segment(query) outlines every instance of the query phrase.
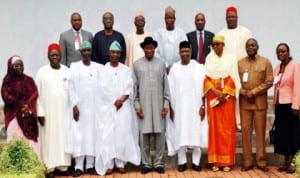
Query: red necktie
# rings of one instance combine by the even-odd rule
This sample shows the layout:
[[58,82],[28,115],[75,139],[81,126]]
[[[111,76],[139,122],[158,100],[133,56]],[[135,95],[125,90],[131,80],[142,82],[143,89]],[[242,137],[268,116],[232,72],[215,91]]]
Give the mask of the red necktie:
[[77,31],[76,32],[75,40],[78,42],[79,46],[80,48],[81,46],[81,44],[80,33],[81,32]]
[[200,64],[204,64],[204,43],[202,35],[202,33],[200,30],[199,42],[199,46],[198,44],[199,49],[198,53],[199,59],[198,59]]

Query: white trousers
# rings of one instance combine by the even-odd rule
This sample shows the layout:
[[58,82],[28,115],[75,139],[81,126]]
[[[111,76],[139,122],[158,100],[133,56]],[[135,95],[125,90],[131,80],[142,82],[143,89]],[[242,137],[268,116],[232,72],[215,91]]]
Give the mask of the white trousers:
[[114,168],[114,164],[115,164],[117,168],[124,168],[126,163],[126,162],[116,158],[112,160],[108,166],[108,169],[113,169]]
[[83,171],[84,162],[84,158],[86,158],[86,169],[93,168],[95,163],[95,157],[93,156],[78,156],[80,157],[76,157],[75,160],[75,170],[77,169],[81,169],[79,170]]
[[[200,163],[201,155],[201,151],[200,147],[195,147],[194,149],[193,147],[192,158],[192,163],[198,166]],[[181,147],[178,152],[178,165],[187,163],[187,156],[186,158],[187,147]]]

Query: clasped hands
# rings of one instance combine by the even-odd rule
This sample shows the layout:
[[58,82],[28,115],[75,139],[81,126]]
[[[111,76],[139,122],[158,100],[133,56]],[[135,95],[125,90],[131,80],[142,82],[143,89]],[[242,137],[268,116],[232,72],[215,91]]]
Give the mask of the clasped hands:
[[[136,108],[136,113],[138,117],[138,118],[142,120],[144,116],[142,108]],[[164,107],[162,110],[162,117],[163,119],[167,117],[166,116],[169,110],[168,108]]]

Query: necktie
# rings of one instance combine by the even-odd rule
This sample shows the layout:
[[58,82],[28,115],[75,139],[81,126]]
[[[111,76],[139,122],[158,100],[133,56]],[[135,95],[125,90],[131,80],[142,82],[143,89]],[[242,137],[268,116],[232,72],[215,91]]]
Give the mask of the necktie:
[[76,42],[78,42],[80,48],[81,46],[80,32],[78,31],[76,31],[76,35],[75,38]]
[[198,53],[199,59],[198,59],[200,64],[204,64],[204,43],[202,35],[203,34],[201,30],[199,38],[199,43],[198,47],[199,47]]

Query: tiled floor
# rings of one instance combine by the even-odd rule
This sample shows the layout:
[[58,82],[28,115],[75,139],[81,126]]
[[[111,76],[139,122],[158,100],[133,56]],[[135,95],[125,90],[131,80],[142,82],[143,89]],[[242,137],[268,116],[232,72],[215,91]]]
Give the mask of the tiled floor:
[[[114,173],[114,174],[106,176],[101,176],[84,174],[81,178],[99,178],[103,177],[108,178],[297,178],[297,174],[296,173],[292,174],[290,174],[278,172],[276,167],[269,167],[269,172],[266,172],[266,173],[256,169],[248,171],[249,172],[242,172],[241,173],[240,168],[233,168],[232,171],[228,172],[221,172],[223,171],[214,172],[208,169],[205,169],[200,172],[196,172],[191,170],[188,170],[182,173],[177,171],[176,169],[167,169],[165,174],[159,174],[155,172],[151,172],[147,174],[143,175],[138,171],[130,171],[125,174]],[[66,177],[58,177],[61,178],[68,178]]]

